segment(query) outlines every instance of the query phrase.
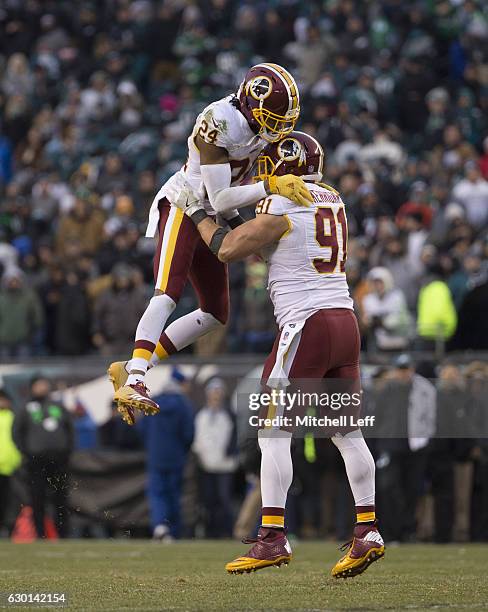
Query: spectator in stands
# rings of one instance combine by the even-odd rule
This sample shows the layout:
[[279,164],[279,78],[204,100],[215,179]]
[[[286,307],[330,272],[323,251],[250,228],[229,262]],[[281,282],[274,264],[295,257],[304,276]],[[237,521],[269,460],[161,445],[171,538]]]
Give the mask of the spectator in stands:
[[185,377],[177,367],[172,369],[170,379],[156,400],[162,410],[154,417],[141,419],[138,424],[147,452],[147,492],[150,509],[152,534],[154,540],[167,541],[181,536],[181,514],[180,503],[183,481],[183,474],[189,450],[193,441],[194,429],[194,410],[186,395],[187,385]]
[[0,124],[0,188],[8,184],[11,178],[12,174],[12,150],[10,142],[8,138],[1,134],[1,126]]
[[96,449],[98,444],[97,433],[97,426],[96,424],[81,402],[77,400],[73,411],[72,412],[74,437],[74,450],[92,450]]
[[78,243],[82,254],[94,254],[102,244],[103,234],[103,217],[102,213],[85,200],[81,198],[77,198],[73,208],[66,216],[62,217],[59,223],[56,240],[58,256],[63,257],[68,253],[68,248],[71,243]]
[[248,352],[256,352],[260,353],[268,351],[273,345],[275,334],[275,325],[272,305],[267,292],[267,268],[263,261],[252,259],[246,262],[246,285],[243,297],[242,323],[244,328],[243,338],[244,350]]
[[146,220],[150,205],[158,188],[156,184],[154,173],[150,170],[145,170],[139,174],[136,187],[133,193],[135,213],[137,219],[143,222]]
[[368,334],[368,338],[378,350],[397,350],[406,348],[409,344],[411,333],[411,318],[407,308],[405,297],[402,291],[394,286],[394,280],[389,270],[383,267],[376,267],[369,272],[368,277],[371,287],[370,293],[365,296],[362,303],[363,309],[361,322]]
[[44,333],[46,340],[46,347],[49,353],[53,354],[57,354],[57,343],[58,313],[60,305],[62,292],[65,282],[65,276],[63,268],[60,264],[53,264],[51,258],[48,265],[46,261],[44,268],[45,276],[40,286],[39,291],[45,316],[45,324]]
[[104,225],[104,233],[110,240],[116,233],[122,229],[126,229],[133,224],[134,208],[131,197],[125,195],[118,195],[115,199],[113,214],[110,215]]
[[35,529],[39,538],[45,538],[44,522],[49,494],[52,498],[54,509],[54,518],[58,534],[62,538],[69,535],[69,521],[67,503],[69,480],[69,459],[74,443],[72,418],[62,404],[51,399],[52,386],[49,379],[38,377],[33,380],[30,387],[30,399],[21,411],[14,417],[13,436],[15,443],[24,457],[27,474],[31,505],[33,510]]
[[442,133],[448,122],[449,118],[449,112],[448,107],[450,98],[447,90],[442,87],[436,87],[429,91],[426,97],[426,102],[428,107],[429,113],[426,124],[426,130],[427,142],[432,146],[440,144],[442,140]]
[[114,354],[128,352],[133,340],[134,333],[139,320],[146,306],[146,291],[137,282],[136,272],[124,263],[119,263],[114,266],[111,275],[111,286],[99,295],[95,303],[93,329],[93,344],[99,349],[102,354]]
[[38,335],[43,324],[43,311],[38,295],[24,284],[24,273],[18,268],[9,268],[2,276],[2,287],[0,291],[0,355],[5,359],[11,357],[26,357],[31,354],[38,340]]
[[457,314],[449,287],[445,281],[443,271],[436,258],[429,266],[429,275],[419,293],[417,309],[418,313],[417,322],[417,328],[419,339],[419,346],[427,350],[432,349],[436,342],[445,342],[451,338],[456,330],[457,320]]
[[36,231],[41,236],[47,234],[50,230],[49,226],[54,220],[58,212],[59,202],[55,196],[53,183],[45,175],[32,187],[32,197],[33,203],[31,212]]
[[483,144],[483,154],[479,162],[480,170],[482,175],[485,180],[488,180],[488,136],[484,139]]
[[90,321],[91,317],[90,304],[80,274],[76,271],[72,270],[67,272],[64,283],[61,289],[56,309],[55,332],[55,350],[57,354],[66,355],[84,355],[90,346]]
[[98,178],[96,186],[99,193],[105,194],[116,189],[124,191],[128,182],[128,178],[127,174],[124,170],[121,157],[116,153],[111,153],[106,156],[103,167]]
[[393,370],[387,383],[381,388],[375,401],[377,448],[377,483],[384,534],[388,540],[403,541],[416,540],[416,513],[417,503],[423,491],[428,445],[435,432],[436,390],[430,381],[416,373],[411,357],[403,353],[395,361]]
[[471,506],[465,507],[465,513],[470,513],[463,524],[465,528],[470,522],[470,539],[474,541],[488,541],[488,404],[488,367],[485,361],[473,361],[466,366],[464,373],[470,398],[476,415],[478,436],[474,439],[475,446],[472,453],[472,459],[474,460],[472,480],[468,478],[467,482],[462,483],[463,488],[473,492],[469,500]]
[[232,533],[233,520],[232,511],[232,493],[234,473],[237,467],[236,449],[236,431],[234,418],[226,406],[226,387],[222,379],[214,378],[207,383],[205,390],[206,402],[203,408],[197,413],[195,421],[195,436],[193,448],[200,466],[202,477],[203,499],[205,507],[206,523],[206,536],[211,538],[230,537]]
[[481,229],[486,226],[488,219],[488,181],[483,178],[478,164],[474,160],[470,160],[464,165],[465,177],[453,187],[452,195],[454,200],[463,206],[466,212],[466,217],[470,224],[477,230]]
[[21,461],[21,456],[12,438],[12,430],[14,418],[11,399],[8,393],[4,390],[0,388],[0,532],[6,526],[5,521],[10,499],[10,479],[12,475],[20,465]]
[[480,284],[475,286],[467,293],[459,310],[458,323],[455,335],[449,345],[452,350],[463,350],[470,349],[483,351],[488,349],[488,321],[485,315],[488,301],[488,281],[483,279]]
[[15,268],[18,264],[18,253],[14,246],[9,244],[7,232],[5,228],[1,227],[0,230],[0,261],[1,271],[6,271],[10,268]]
[[[428,464],[434,502],[434,541],[440,543],[451,542],[456,528],[456,541],[464,541],[468,538],[469,510],[472,482],[472,465],[467,465],[474,443],[473,436],[475,432],[475,415],[473,410],[472,399],[466,386],[461,370],[457,365],[448,362],[443,364],[439,372],[438,382],[436,428],[435,436],[430,442]],[[459,487],[460,478],[456,479],[456,473],[463,472],[462,479],[465,484]]]

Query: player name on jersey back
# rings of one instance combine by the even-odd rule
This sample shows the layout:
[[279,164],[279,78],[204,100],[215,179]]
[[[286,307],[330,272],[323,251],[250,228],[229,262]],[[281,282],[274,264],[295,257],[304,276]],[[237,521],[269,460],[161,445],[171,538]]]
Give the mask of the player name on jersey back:
[[309,188],[309,190],[315,203],[319,204],[322,203],[341,203],[341,198],[339,193],[326,190],[322,188],[318,190],[314,188]]

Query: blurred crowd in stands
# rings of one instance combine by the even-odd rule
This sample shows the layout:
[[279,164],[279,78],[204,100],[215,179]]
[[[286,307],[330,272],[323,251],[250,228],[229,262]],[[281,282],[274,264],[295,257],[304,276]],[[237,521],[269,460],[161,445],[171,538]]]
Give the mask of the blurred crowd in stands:
[[[366,345],[374,351],[432,347],[442,343],[453,349],[488,349],[488,323],[485,315],[488,293],[488,5],[480,0],[451,0],[404,2],[397,0],[276,0],[272,2],[225,0],[105,0],[42,1],[0,0],[0,263],[2,270],[0,297],[0,349],[3,357],[34,355],[77,355],[97,351],[112,353],[127,351],[152,283],[152,241],[142,238],[149,205],[160,184],[186,161],[186,140],[195,117],[205,104],[236,89],[248,66],[266,59],[287,66],[297,79],[301,94],[301,129],[318,137],[327,154],[325,180],[340,190],[346,203],[349,222],[348,273]],[[273,337],[273,315],[266,292],[266,268],[260,260],[231,265],[232,317],[226,336],[205,344],[207,350],[267,352]],[[180,302],[175,317],[195,307],[195,297],[188,291]]]
[[[39,376],[31,382],[27,401],[14,407],[10,394],[0,390],[0,535],[18,538],[27,515],[33,537],[49,537],[54,531],[60,537],[104,537],[130,534],[168,542],[181,537],[247,537],[255,531],[260,519],[261,502],[259,484],[260,453],[256,439],[244,423],[248,411],[236,416],[230,381],[214,376],[205,382],[200,395],[193,394],[195,382],[188,379],[175,367],[157,399],[162,411],[156,416],[139,418],[135,427],[128,427],[117,413],[98,427],[81,405],[67,412],[52,382]],[[376,461],[377,511],[385,539],[391,541],[488,541],[488,364],[478,361],[462,365],[447,360],[434,370],[430,363],[413,363],[408,354],[400,354],[390,367],[374,369],[364,384],[363,416],[376,415],[375,429],[363,428]],[[324,537],[347,540],[354,521],[354,507],[341,456],[330,441],[308,432],[293,439],[294,480],[287,500],[287,525],[290,533],[299,538]]]

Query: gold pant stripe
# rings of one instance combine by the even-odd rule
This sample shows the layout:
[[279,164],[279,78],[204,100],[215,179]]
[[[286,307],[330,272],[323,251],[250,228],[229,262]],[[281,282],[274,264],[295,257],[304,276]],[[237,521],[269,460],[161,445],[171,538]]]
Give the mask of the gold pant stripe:
[[164,292],[167,287],[171,265],[173,260],[178,234],[180,228],[184,217],[183,211],[175,207],[171,207],[170,216],[168,222],[172,216],[170,227],[166,226],[165,229],[165,235],[167,231],[170,231],[167,240],[166,238],[166,234],[163,239],[163,244],[160,257],[164,259],[162,274],[160,271],[161,279],[156,288]]
[[152,356],[152,352],[146,349],[140,348],[136,348],[133,352],[133,358],[140,358],[144,359],[148,361],[150,360]]
[[263,516],[262,519],[262,525],[265,526],[274,526],[283,527],[284,525],[284,516]]
[[357,516],[357,522],[370,522],[375,520],[375,512],[367,512],[365,513],[358,513]]

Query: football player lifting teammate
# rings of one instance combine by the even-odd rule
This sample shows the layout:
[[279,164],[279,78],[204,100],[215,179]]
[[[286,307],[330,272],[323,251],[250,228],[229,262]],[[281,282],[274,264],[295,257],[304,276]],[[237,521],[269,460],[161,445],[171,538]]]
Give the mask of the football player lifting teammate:
[[[223,263],[233,261],[261,252],[268,262],[269,289],[279,330],[273,349],[264,366],[262,387],[283,388],[305,379],[308,384],[335,385],[360,399],[360,337],[345,274],[347,250],[347,223],[345,206],[337,190],[321,183],[324,160],[323,149],[315,139],[301,132],[293,132],[281,141],[271,145],[258,161],[258,178],[263,179],[292,174],[302,177],[307,183],[314,202],[310,207],[297,206],[287,195],[273,195],[263,198],[256,207],[256,218],[229,232],[215,224],[197,202],[182,207],[195,225],[204,241]],[[262,456],[261,469],[262,523],[257,537],[248,553],[227,564],[226,568],[229,573],[241,573],[290,562],[292,554],[285,530],[285,508],[288,489],[291,484],[293,471],[290,449],[292,432],[278,425],[263,424],[257,435]],[[357,519],[352,541],[346,545],[347,551],[332,569],[332,576],[347,578],[362,573],[371,563],[384,555],[384,544],[376,525],[375,506],[375,463],[358,426],[360,402],[346,425],[329,430],[329,435],[342,456],[355,502]],[[271,406],[270,415],[278,416],[283,407]]]

